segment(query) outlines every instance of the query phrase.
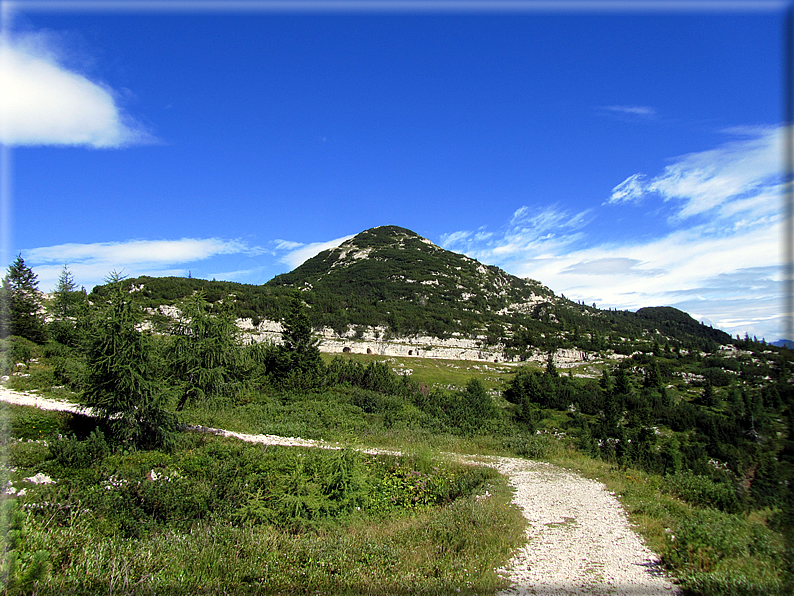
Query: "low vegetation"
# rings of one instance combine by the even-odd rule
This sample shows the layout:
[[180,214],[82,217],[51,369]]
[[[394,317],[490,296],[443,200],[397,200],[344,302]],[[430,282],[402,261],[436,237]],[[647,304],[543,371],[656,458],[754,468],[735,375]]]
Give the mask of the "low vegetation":
[[[2,577],[7,593],[65,594],[128,593],[305,593],[310,594],[488,593],[505,584],[495,571],[521,541],[524,519],[512,505],[504,479],[488,468],[471,467],[421,456],[372,456],[345,449],[336,451],[252,445],[199,433],[181,433],[170,451],[116,449],[92,420],[7,405],[4,418],[13,428],[6,440],[7,458],[3,471],[13,496],[4,500],[2,513],[6,536]],[[36,485],[22,480],[41,473],[55,482]]]
[[[589,362],[587,377],[558,369],[551,354],[543,368],[414,361],[350,355],[321,358],[303,293],[292,289],[283,312],[284,343],[245,345],[237,335],[231,299],[211,301],[199,291],[178,304],[182,317],[151,326],[142,309],[143,292],[117,277],[91,296],[73,289],[65,276],[48,321],[27,318],[0,340],[0,361],[9,387],[91,405],[97,419],[6,405],[0,437],[6,457],[1,467],[5,491],[0,516],[3,545],[0,577],[5,593],[258,593],[401,594],[492,593],[505,584],[496,572],[523,539],[524,519],[512,505],[506,481],[490,469],[461,465],[442,453],[500,454],[545,459],[600,480],[616,493],[646,539],[688,594],[791,594],[794,463],[792,357],[790,351],[746,338],[718,345],[707,332],[681,347],[688,323],[661,309],[635,316],[668,316],[670,334],[620,342],[631,348],[624,360]],[[255,446],[184,429],[186,424],[338,442],[337,450]],[[378,445],[407,455],[368,455],[354,448]],[[713,345],[709,352],[695,348],[698,341]]]

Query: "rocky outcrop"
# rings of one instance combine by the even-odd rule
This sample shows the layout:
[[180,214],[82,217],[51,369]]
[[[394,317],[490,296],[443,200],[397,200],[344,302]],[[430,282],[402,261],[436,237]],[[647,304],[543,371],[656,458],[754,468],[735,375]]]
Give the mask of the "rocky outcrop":
[[[386,327],[369,327],[357,330],[351,327],[342,335],[328,327],[315,333],[320,340],[319,348],[321,352],[341,354],[345,353],[368,354],[391,357],[398,356],[471,361],[484,361],[521,364],[521,362],[504,358],[504,344],[487,345],[484,335],[472,338],[455,335],[445,338],[422,335],[395,337],[390,335]],[[238,319],[237,323],[248,343],[255,342],[263,342],[280,343],[282,327],[279,322],[264,320],[254,327],[251,319]],[[555,366],[566,368],[601,359],[598,355],[575,349],[558,349],[554,357]],[[539,349],[531,354],[528,361],[540,364],[545,363],[548,354]]]

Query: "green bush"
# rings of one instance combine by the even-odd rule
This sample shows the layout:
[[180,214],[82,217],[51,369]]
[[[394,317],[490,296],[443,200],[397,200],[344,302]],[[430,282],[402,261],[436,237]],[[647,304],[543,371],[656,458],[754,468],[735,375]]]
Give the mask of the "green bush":
[[13,443],[9,446],[8,451],[9,463],[14,466],[21,468],[32,468],[39,465],[45,461],[49,453],[47,446],[41,442],[32,442],[25,442]]
[[110,454],[111,450],[102,432],[95,429],[85,440],[79,440],[73,436],[65,436],[59,435],[50,439],[49,444],[49,450],[53,458],[62,466],[68,468],[83,469],[97,464]]
[[35,582],[45,579],[49,570],[48,560],[49,552],[42,550],[31,550],[26,543],[27,533],[24,522],[24,515],[15,499],[3,499],[0,505],[0,589],[5,594],[13,590],[24,590],[32,586]]
[[712,507],[730,513],[737,513],[742,509],[741,502],[737,495],[736,489],[730,484],[723,482],[716,482],[709,477],[687,473],[678,473],[665,477],[665,490],[671,494],[693,505],[701,507]]
[[[784,568],[783,564],[784,546],[779,536],[767,528],[763,523],[749,520],[741,515],[730,514],[713,509],[695,509],[687,516],[679,518],[670,535],[670,546],[663,555],[663,561],[677,569],[681,576],[687,578],[684,584],[717,586],[724,582],[723,592],[710,588],[702,593],[725,594],[747,594],[764,593],[749,587],[759,582],[766,585],[779,583],[778,571]],[[736,591],[744,584],[743,591]]]

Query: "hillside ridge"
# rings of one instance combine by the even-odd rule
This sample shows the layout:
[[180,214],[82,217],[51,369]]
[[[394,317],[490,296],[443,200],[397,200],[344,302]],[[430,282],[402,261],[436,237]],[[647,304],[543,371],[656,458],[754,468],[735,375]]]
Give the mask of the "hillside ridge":
[[[549,352],[579,351],[585,359],[588,354],[630,354],[642,346],[658,345],[709,352],[733,340],[725,332],[702,325],[686,313],[670,306],[640,308],[637,312],[599,309],[558,295],[537,280],[517,277],[464,255],[444,249],[408,229],[391,225],[367,229],[336,247],[324,250],[294,269],[259,286],[183,278],[138,278],[126,281],[154,313],[200,290],[211,304],[231,296],[237,317],[252,339],[277,340],[291,293],[300,289],[313,327],[322,337],[326,351],[358,351],[387,355],[424,355],[436,357],[524,362]],[[100,295],[107,290],[100,285],[93,291]]]

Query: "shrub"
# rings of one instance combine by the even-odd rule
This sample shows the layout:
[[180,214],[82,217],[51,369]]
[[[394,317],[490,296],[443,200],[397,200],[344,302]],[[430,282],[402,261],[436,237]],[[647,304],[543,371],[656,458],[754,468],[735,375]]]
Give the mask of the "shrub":
[[709,477],[687,473],[678,473],[665,477],[665,489],[671,494],[693,505],[701,507],[712,507],[730,513],[738,513],[741,509],[741,502],[733,486],[726,483],[715,482]]
[[110,454],[111,450],[101,431],[95,430],[84,440],[79,440],[73,436],[61,436],[53,437],[49,442],[49,450],[53,458],[61,465],[70,468],[83,469],[98,463]]

